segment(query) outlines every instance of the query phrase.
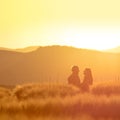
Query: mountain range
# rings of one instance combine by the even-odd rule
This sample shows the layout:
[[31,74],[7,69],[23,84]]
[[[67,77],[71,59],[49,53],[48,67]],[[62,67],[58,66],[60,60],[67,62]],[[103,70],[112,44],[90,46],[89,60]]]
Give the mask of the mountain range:
[[[3,49],[0,50],[0,84],[3,85],[13,85],[26,83],[51,82],[62,82],[67,83],[67,79],[68,77],[71,73],[71,67],[74,65],[78,65],[80,69],[80,76],[81,82],[83,79],[83,72],[86,67],[91,68],[94,80],[94,82],[107,80],[118,80],[120,75],[120,53],[114,53],[104,52],[92,50],[84,49],[80,49],[71,47],[63,46],[54,46],[38,47],[38,46],[31,50],[31,47],[25,49],[26,53],[23,49],[21,51],[20,48],[17,52],[17,50]],[[30,48],[30,51],[27,50]]]

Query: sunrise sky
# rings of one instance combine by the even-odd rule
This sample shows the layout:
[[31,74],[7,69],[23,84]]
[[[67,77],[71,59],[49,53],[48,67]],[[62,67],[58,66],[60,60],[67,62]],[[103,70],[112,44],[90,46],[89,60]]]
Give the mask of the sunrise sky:
[[0,3],[0,47],[16,48],[39,45],[41,46],[50,45],[65,45],[77,47],[82,48],[95,49],[99,50],[111,48],[118,46],[120,46],[120,0],[1,0]]

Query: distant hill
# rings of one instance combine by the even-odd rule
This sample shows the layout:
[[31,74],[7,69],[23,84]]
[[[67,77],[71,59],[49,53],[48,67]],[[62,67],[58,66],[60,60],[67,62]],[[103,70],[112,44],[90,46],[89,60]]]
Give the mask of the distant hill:
[[90,67],[92,69],[94,81],[113,80],[118,80],[120,75],[120,54],[108,53],[97,51],[82,49],[77,49],[77,48],[62,46],[64,47],[56,46],[48,46],[46,47],[40,47],[35,50],[34,51],[25,53],[13,51],[4,50],[0,50],[0,84],[3,85],[10,85],[26,83],[35,82],[67,82],[67,78],[71,73],[71,67],[74,65],[78,65],[80,68],[80,72],[81,80],[82,82],[83,76],[83,71],[86,67]]
[[37,50],[39,47],[40,46],[30,46],[28,47],[16,49],[8,48],[0,47],[0,50],[12,51],[21,52],[25,53]]
[[11,51],[15,51],[12,49],[8,48],[0,47],[0,50],[4,50]]
[[16,49],[13,49],[18,52],[25,52],[23,53],[34,51],[38,49],[40,47],[38,46],[31,46],[29,47]]
[[120,46],[118,47],[106,50],[104,51],[108,52],[115,53],[120,53]]

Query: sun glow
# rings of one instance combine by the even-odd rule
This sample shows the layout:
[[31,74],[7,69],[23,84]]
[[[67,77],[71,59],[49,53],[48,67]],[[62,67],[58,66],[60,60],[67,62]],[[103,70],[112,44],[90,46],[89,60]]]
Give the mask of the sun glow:
[[[62,26],[51,24],[53,25],[48,25],[41,27],[27,28],[23,31],[21,31],[21,34],[17,34],[19,35],[15,38],[20,41],[19,47],[29,46],[33,46],[38,45],[36,46],[42,45],[40,46],[53,45],[62,45],[71,46],[79,48],[93,49],[100,50],[109,49],[117,46],[120,45],[120,29],[111,27],[112,28],[98,27],[84,27],[74,26],[74,27],[69,25],[67,26]],[[27,41],[28,42],[23,42],[23,41]]]
[[94,49],[101,50],[115,47],[120,45],[120,13],[119,15],[120,7],[119,8],[120,0],[103,0],[99,1],[91,0],[57,0],[59,1],[53,0],[22,0],[18,1],[12,0],[11,1],[7,0],[2,0],[4,1],[0,1],[0,10],[1,14],[0,25],[0,47],[16,48],[39,45],[41,46],[52,45],[65,45],[72,46],[80,48]]

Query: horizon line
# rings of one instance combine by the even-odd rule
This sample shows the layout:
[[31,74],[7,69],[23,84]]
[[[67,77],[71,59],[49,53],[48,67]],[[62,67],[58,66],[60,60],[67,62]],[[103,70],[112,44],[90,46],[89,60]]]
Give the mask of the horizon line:
[[[120,46],[117,46],[112,48],[108,48],[108,49],[97,50],[99,49],[85,48],[85,47],[75,47],[75,46],[70,46],[70,45],[57,45],[57,44],[53,44],[53,45],[33,45],[33,46],[17,47],[17,48],[14,48],[14,47],[3,47],[3,46],[0,46],[0,49],[3,49],[4,50],[6,49],[7,50],[8,49],[8,50],[22,50],[22,49],[30,48],[30,47],[32,48],[32,47],[36,47],[36,49],[40,47],[54,47],[54,46],[57,46],[57,47],[71,47],[71,48],[76,48],[76,49],[86,49],[86,50],[101,51],[101,52],[110,52],[113,53],[112,51],[109,51],[116,48],[119,48]],[[34,50],[31,50],[31,51],[34,51]],[[119,51],[118,51],[119,52]],[[115,52],[114,52],[115,53]],[[117,52],[116,53],[117,53]]]

